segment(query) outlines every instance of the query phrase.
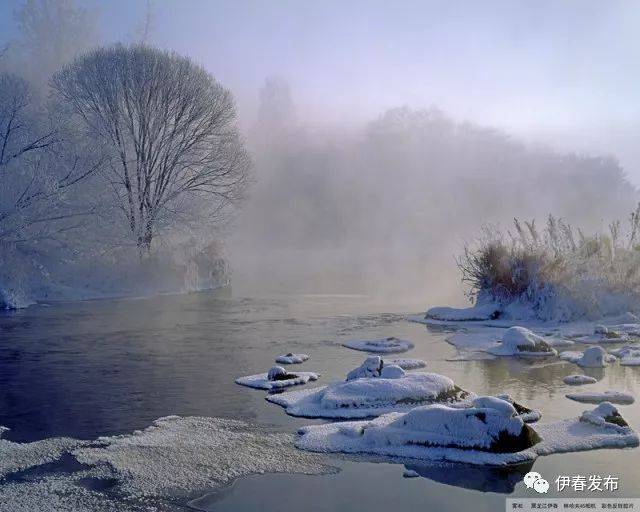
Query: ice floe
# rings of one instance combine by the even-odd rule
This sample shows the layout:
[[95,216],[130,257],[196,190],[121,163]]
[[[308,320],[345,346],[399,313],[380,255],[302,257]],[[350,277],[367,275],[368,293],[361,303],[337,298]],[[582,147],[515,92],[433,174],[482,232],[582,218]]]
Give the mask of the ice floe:
[[500,316],[501,310],[500,306],[494,303],[487,303],[470,307],[465,308],[443,307],[434,307],[429,309],[424,315],[425,319],[431,319],[445,321],[470,321],[495,320]]
[[425,361],[420,359],[400,358],[395,359],[384,360],[385,364],[395,365],[405,370],[411,370],[425,368],[427,365]]
[[564,377],[563,382],[566,384],[575,386],[580,385],[592,384],[597,382],[597,379],[590,376],[584,375],[575,374]]
[[282,355],[278,356],[274,361],[281,364],[300,364],[308,360],[309,356],[306,354],[300,354],[289,353]]
[[413,348],[414,344],[410,341],[399,339],[395,337],[387,337],[387,338],[368,340],[351,340],[343,343],[342,346],[355,350],[377,353],[396,353],[405,352]]
[[380,456],[461,462],[483,465],[507,465],[533,460],[539,455],[602,448],[637,446],[639,441],[636,433],[626,425],[612,404],[603,409],[601,405],[592,411],[587,411],[579,418],[531,427],[518,417],[514,408],[494,397],[478,397],[465,408],[439,404],[417,407],[405,413],[390,413],[369,421],[357,421],[308,426],[300,429],[296,445],[303,450],[323,452],[364,453]]
[[620,358],[620,364],[624,366],[640,366],[640,347],[636,346],[628,346],[629,345],[616,349],[610,350],[610,354]]
[[566,398],[583,403],[594,403],[596,404],[606,402],[617,404],[626,404],[626,405],[634,403],[635,399],[631,394],[619,391],[608,390],[601,392],[587,392],[566,394]]
[[329,418],[364,418],[377,416],[391,411],[406,410],[419,405],[436,402],[456,402],[468,397],[469,393],[456,386],[449,377],[433,373],[409,373],[395,378],[369,377],[356,378],[345,382],[337,382],[321,387],[313,389],[287,392],[268,396],[266,400],[284,407],[287,413],[293,416]]
[[557,355],[557,351],[542,337],[534,333],[528,329],[520,326],[514,326],[505,331],[500,343],[486,350],[493,355],[508,356],[533,357],[547,357]]
[[616,360],[615,356],[608,354],[602,347],[596,346],[587,348],[584,352],[565,351],[560,354],[560,358],[576,364],[583,367],[596,368],[602,368],[607,366],[609,362],[612,362]]
[[310,372],[287,372],[283,367],[275,366],[265,373],[236,378],[235,382],[241,385],[257,389],[275,390],[297,385],[305,384],[310,381],[316,381],[319,377],[318,373]]

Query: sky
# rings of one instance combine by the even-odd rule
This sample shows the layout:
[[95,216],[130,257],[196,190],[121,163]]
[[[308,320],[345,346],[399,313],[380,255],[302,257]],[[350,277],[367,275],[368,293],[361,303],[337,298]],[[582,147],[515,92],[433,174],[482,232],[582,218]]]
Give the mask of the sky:
[[[250,126],[256,114],[258,91],[267,76],[279,76],[289,81],[300,119],[309,124],[352,127],[375,118],[388,108],[405,105],[417,108],[435,105],[456,118],[499,128],[532,143],[543,143],[561,150],[614,155],[620,160],[631,182],[640,186],[640,66],[640,37],[640,2],[575,0],[497,1],[402,1],[216,0],[154,0],[152,43],[192,56],[235,93],[243,126]],[[83,0],[83,4],[98,10],[103,41],[131,40],[145,13],[146,0]],[[12,13],[21,2],[17,0],[0,0],[0,42],[16,36]]]

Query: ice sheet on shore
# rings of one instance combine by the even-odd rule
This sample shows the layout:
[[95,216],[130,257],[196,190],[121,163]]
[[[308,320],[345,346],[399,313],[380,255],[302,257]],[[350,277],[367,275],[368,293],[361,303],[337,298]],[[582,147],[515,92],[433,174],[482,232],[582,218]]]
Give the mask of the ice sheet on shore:
[[567,394],[566,398],[579,402],[597,404],[605,402],[609,402],[615,404],[626,404],[626,405],[634,403],[635,399],[631,394],[625,392],[610,390],[600,392],[584,392]]
[[274,361],[281,364],[300,364],[308,360],[309,356],[306,354],[300,354],[289,353],[282,355],[278,356]]
[[118,491],[130,498],[158,498],[169,499],[193,494],[197,490],[215,490],[242,476],[270,472],[284,472],[314,474],[324,473],[333,470],[321,460],[293,448],[292,435],[266,432],[264,428],[240,421],[217,418],[170,416],[156,420],[151,426],[131,434],[100,438],[100,446],[82,448],[72,451],[80,463],[98,467],[106,467],[118,481]]
[[443,307],[434,307],[429,309],[424,315],[425,319],[431,319],[443,321],[453,321],[457,322],[466,321],[471,321],[494,320],[498,318],[501,312],[501,308],[498,304],[492,303],[488,303],[465,308]]
[[409,373],[399,378],[368,377],[355,379],[345,382],[337,382],[315,389],[287,392],[276,395],[268,395],[266,399],[285,408],[287,415],[316,418],[341,418],[345,419],[374,417],[392,411],[407,410],[418,405],[439,401],[446,402],[455,402],[468,397],[469,393],[457,387],[452,380],[445,376],[433,373]]
[[310,381],[318,381],[319,375],[313,372],[286,372],[282,367],[272,367],[269,372],[237,378],[235,381],[238,384],[256,389],[275,390],[282,389],[288,387],[305,384]]
[[[50,438],[27,443],[19,443],[0,438],[0,479],[12,473],[24,470],[50,462],[57,460],[65,453],[77,447],[87,444],[87,442],[70,438]],[[0,427],[0,436],[8,430],[4,427]]]
[[640,347],[636,346],[628,346],[629,345],[616,349],[610,350],[610,354],[620,358],[620,365],[625,366],[640,366]]
[[368,340],[352,340],[341,343],[344,347],[356,350],[382,354],[391,353],[398,353],[405,352],[413,348],[414,344],[409,341],[391,337],[387,338]]
[[[129,434],[99,438],[93,442],[62,438],[26,443],[1,442],[3,476],[37,467],[65,456],[77,459],[84,466],[75,466],[61,473],[34,473],[3,482],[0,488],[0,512],[158,512],[184,508],[185,502],[198,493],[207,493],[220,489],[239,477],[256,473],[277,472],[320,474],[336,471],[323,458],[295,449],[292,434],[269,432],[264,427],[233,420],[214,418],[173,416],[158,419],[150,427]],[[107,493],[100,489],[100,484],[108,486]]]
[[613,362],[616,360],[615,356],[608,354],[602,347],[596,346],[587,348],[584,352],[566,351],[560,354],[561,359],[571,362],[583,367],[592,368],[603,368],[607,366],[609,362]]
[[519,418],[510,415],[506,406],[495,407],[491,401],[477,401],[468,409],[454,408],[442,404],[419,407],[405,413],[391,413],[369,421],[357,421],[308,426],[300,429],[296,444],[300,449],[321,452],[363,453],[381,456],[462,462],[481,465],[499,465],[514,464],[533,460],[540,455],[603,448],[619,448],[638,445],[638,435],[623,422],[612,404],[602,404],[592,411],[586,411],[581,417],[533,427],[527,425]]
[[576,386],[581,385],[592,384],[597,382],[597,379],[590,376],[574,374],[564,377],[563,382],[568,385]]

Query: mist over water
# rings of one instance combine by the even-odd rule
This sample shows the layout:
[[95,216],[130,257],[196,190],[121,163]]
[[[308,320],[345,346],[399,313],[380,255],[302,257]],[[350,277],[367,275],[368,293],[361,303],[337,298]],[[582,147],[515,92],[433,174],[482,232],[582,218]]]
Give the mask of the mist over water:
[[228,246],[234,269],[234,285],[243,290],[245,285],[258,292],[343,293],[368,293],[386,302],[414,308],[435,302],[465,303],[465,299],[455,261],[466,243],[473,243],[487,225],[509,228],[513,218],[536,219],[541,227],[550,213],[588,232],[605,230],[613,219],[626,219],[638,200],[636,189],[628,182],[619,163],[614,158],[557,152],[545,146],[526,144],[504,132],[475,124],[456,122],[440,109],[393,108],[355,129],[307,125],[295,115],[289,87],[284,82],[268,81],[263,90],[260,113],[267,112],[251,133],[256,169],[256,183]]

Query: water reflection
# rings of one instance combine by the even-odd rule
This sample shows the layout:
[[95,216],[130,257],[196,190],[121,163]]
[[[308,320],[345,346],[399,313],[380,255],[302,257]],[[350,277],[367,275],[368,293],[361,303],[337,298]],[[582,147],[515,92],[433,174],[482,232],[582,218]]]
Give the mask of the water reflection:
[[525,464],[503,467],[486,467],[458,464],[445,464],[439,463],[433,464],[425,463],[405,464],[406,470],[413,470],[421,476],[436,482],[467,489],[485,492],[491,492],[505,494],[510,494],[514,492],[516,484],[521,482],[525,474],[529,472],[533,466],[533,461]]

